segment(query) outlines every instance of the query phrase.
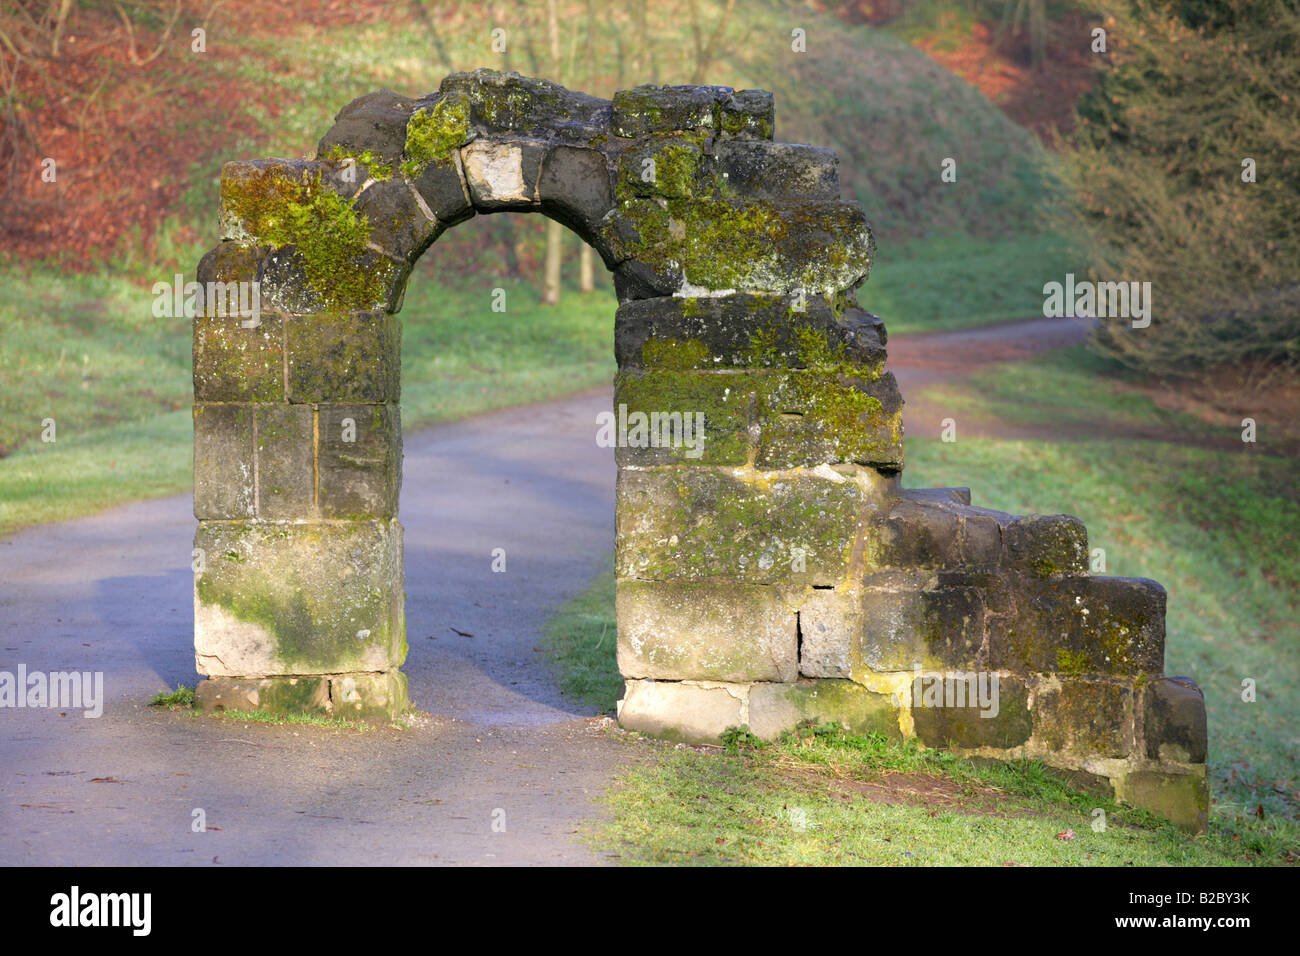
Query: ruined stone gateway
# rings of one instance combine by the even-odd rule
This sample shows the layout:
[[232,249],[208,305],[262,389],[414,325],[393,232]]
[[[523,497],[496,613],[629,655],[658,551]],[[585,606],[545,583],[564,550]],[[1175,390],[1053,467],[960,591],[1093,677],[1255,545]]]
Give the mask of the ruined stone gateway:
[[[1163,675],[1165,591],[1153,581],[1089,576],[1086,529],[1069,515],[1017,517],[973,506],[967,489],[904,489],[900,392],[885,364],[885,326],[856,305],[855,289],[867,276],[875,246],[862,208],[840,198],[835,156],[825,148],[773,142],[772,94],[715,87],[636,87],[604,100],[512,74],[478,71],[447,76],[438,92],[416,101],[382,90],[346,105],[312,159],[227,163],[221,183],[221,243],[199,263],[199,282],[260,282],[261,319],[203,314],[194,321],[196,575],[194,644],[204,706],[387,719],[407,708],[402,532],[397,519],[401,464],[398,313],[411,266],[445,229],[481,212],[536,211],[564,223],[600,253],[617,286],[615,403],[631,412],[704,414],[703,455],[681,447],[619,448],[616,528],[618,663],[626,682],[620,724],[655,735],[705,742],[742,723],[765,739],[810,718],[991,758],[1035,757],[1193,828],[1206,823],[1206,708],[1195,683]],[[951,691],[989,687],[997,676],[996,700],[954,700]]]

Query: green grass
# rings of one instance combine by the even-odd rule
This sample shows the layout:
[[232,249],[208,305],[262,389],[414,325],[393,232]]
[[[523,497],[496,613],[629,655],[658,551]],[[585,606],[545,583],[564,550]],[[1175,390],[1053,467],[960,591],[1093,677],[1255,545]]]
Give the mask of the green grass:
[[548,622],[545,630],[544,647],[555,664],[560,688],[565,695],[599,713],[611,713],[623,688],[616,662],[616,631],[614,617],[614,577],[612,568],[601,574],[589,588],[565,604]]
[[[597,849],[633,864],[893,865],[1220,866],[1275,860],[1285,848],[1274,838],[1216,824],[1207,836],[1195,838],[1155,817],[1076,790],[1039,763],[983,764],[875,736],[853,737],[831,728],[804,728],[767,747],[734,751],[678,749],[626,772],[604,798],[612,820],[588,827],[585,838]],[[945,781],[944,799],[908,803],[907,791],[931,787]],[[870,799],[861,792],[873,783],[896,787],[896,798]],[[1073,830],[1070,840],[1057,836]]]
[[[210,714],[212,718],[241,723],[257,723],[281,726],[308,726],[338,730],[347,730],[365,733],[376,729],[376,725],[370,723],[342,718],[329,718],[308,714],[283,714],[257,710],[241,711],[226,710]],[[401,727],[405,725],[394,723],[387,726]]]
[[171,709],[193,709],[196,705],[195,688],[183,685],[179,685],[174,691],[158,691],[149,702],[151,706],[164,707]]
[[897,248],[882,245],[868,281],[859,291],[861,306],[883,318],[891,335],[963,328],[1042,315],[1044,280],[1076,268],[1069,242],[1058,237],[1046,234],[1010,238],[984,239],[959,236],[907,243]]
[[1168,438],[1171,442],[1217,440],[1240,444],[1240,425],[1211,425],[1193,415],[1162,407],[1138,388],[1150,380],[1095,353],[1087,344],[1053,350],[1027,360],[989,365],[962,381],[927,388],[924,398],[957,416],[964,412],[981,418],[989,407],[996,408],[1000,423],[1058,433],[1063,436],[1076,431],[1097,434],[1141,433],[1143,437]]

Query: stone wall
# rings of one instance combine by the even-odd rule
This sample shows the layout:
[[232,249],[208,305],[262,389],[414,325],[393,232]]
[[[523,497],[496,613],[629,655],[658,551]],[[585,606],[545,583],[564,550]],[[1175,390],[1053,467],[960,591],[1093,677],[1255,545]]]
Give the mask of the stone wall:
[[[1085,528],[1070,516],[1016,517],[972,506],[968,491],[903,489],[902,398],[886,363],[885,325],[858,307],[854,291],[869,273],[875,242],[860,206],[840,199],[835,156],[824,148],[775,142],[772,95],[717,87],[636,87],[606,101],[512,74],[479,71],[448,76],[437,93],[415,101],[383,90],[348,104],[319,144],[317,159],[228,163],[222,172],[222,242],[200,262],[199,282],[259,282],[264,311],[259,321],[210,315],[195,319],[195,510],[204,569],[196,575],[196,655],[205,705],[386,718],[406,707],[401,530],[396,518],[401,468],[398,311],[412,264],[444,229],[479,213],[537,211],[569,226],[601,254],[617,290],[615,403],[621,426],[645,416],[668,439],[684,416],[703,423],[703,444],[635,440],[617,450],[618,663],[627,683],[618,718],[625,728],[705,743],[737,724],[769,738],[805,720],[830,721],[983,756],[1038,757],[1122,798],[1199,827],[1207,813],[1204,702],[1191,681],[1162,677],[1165,593],[1154,581],[1090,577]],[[954,697],[957,688],[977,693],[975,707]]]

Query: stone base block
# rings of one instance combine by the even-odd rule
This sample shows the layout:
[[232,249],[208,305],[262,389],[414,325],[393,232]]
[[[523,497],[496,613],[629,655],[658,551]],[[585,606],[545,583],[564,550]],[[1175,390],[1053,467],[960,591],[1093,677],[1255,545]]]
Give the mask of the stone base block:
[[203,558],[203,570],[195,573],[195,639],[196,667],[200,674],[215,677],[260,677],[339,673],[376,673],[397,670],[406,656],[401,529],[395,520],[296,524],[253,522],[201,523],[194,544]]
[[785,684],[759,683],[750,688],[748,721],[751,732],[761,738],[770,740],[808,720],[818,723],[837,723],[853,734],[879,733],[894,739],[901,738],[897,709],[888,695],[872,692],[858,684],[845,680],[816,680]]
[[744,724],[749,685],[705,682],[671,682],[648,680],[627,680],[624,695],[618,703],[618,721],[623,728],[666,739],[695,744],[718,744],[726,728]]
[[1134,771],[1112,778],[1118,800],[1147,810],[1169,819],[1176,824],[1194,832],[1203,832],[1208,824],[1209,800],[1208,779],[1205,766],[1201,766],[1186,772],[1169,772],[1157,770]]
[[384,723],[399,717],[409,706],[406,676],[397,670],[393,672],[251,678],[213,678],[198,682],[196,697],[202,709],[208,711],[255,711],[285,715],[307,715]]
[[619,581],[617,586],[618,658],[620,672],[626,677],[668,680],[763,681],[793,681],[797,673],[797,638],[795,613],[785,603],[779,590],[771,587],[696,583]]

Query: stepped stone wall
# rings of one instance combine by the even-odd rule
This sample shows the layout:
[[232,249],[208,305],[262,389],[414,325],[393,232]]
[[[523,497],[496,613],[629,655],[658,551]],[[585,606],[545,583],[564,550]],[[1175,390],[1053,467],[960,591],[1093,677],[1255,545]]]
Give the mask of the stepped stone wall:
[[[517,75],[478,71],[447,76],[437,93],[415,100],[382,90],[348,104],[319,144],[317,159],[227,163],[221,182],[221,243],[199,263],[199,283],[259,282],[260,317],[205,315],[194,320],[196,579],[195,647],[204,705],[386,719],[407,707],[401,527],[397,519],[401,466],[399,305],[412,265],[445,229],[480,213],[537,212],[566,224],[601,255],[617,287],[615,404],[622,428],[645,415],[656,437],[617,448],[618,663],[627,685],[618,715],[623,727],[694,742],[714,742],[731,725],[771,738],[807,719],[994,758],[1038,757],[1089,784],[1197,828],[1207,813],[1205,704],[1192,681],[1163,676],[1165,591],[1153,581],[1089,576],[1086,529],[1069,515],[1018,517],[974,506],[966,489],[904,489],[901,396],[886,363],[887,330],[854,296],[870,269],[875,243],[860,205],[841,199],[833,152],[775,141],[772,95],[719,87],[637,87],[604,100]],[[703,443],[666,441],[683,420],[702,423]]]

